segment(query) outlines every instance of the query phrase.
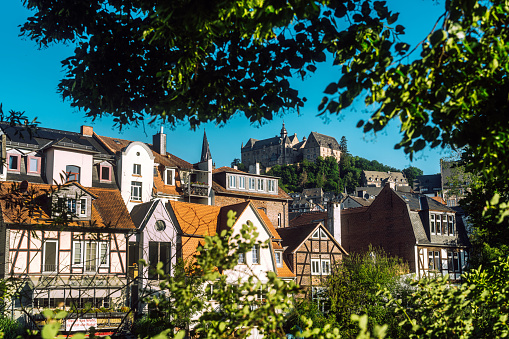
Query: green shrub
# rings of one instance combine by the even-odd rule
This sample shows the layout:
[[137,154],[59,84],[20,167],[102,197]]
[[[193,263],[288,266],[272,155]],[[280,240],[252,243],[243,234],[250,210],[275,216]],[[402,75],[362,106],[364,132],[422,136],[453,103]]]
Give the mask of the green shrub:
[[7,317],[0,317],[0,333],[3,333],[3,338],[6,339],[13,339],[22,334],[23,332],[23,328],[21,324],[17,321],[11,318]]

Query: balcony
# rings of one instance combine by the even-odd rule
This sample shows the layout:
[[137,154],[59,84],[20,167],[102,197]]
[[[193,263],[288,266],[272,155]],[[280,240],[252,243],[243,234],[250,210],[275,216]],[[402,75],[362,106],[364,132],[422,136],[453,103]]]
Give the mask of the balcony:
[[185,196],[193,196],[204,197],[208,197],[208,185],[201,183],[190,183],[192,184],[183,186],[183,192]]
[[58,265],[56,264],[44,264],[43,267],[43,273],[54,273],[58,271]]

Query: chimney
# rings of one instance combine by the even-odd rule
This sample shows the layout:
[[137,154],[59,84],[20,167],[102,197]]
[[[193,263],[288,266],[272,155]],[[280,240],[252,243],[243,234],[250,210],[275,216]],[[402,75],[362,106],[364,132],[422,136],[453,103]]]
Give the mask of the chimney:
[[92,137],[93,135],[93,127],[89,126],[82,125],[81,128],[81,133],[83,136]]
[[153,150],[158,153],[162,155],[166,155],[166,134],[163,133],[163,126],[161,126],[160,131],[161,132],[159,132],[153,136]]
[[341,218],[341,204],[336,201],[330,201],[327,205],[327,224],[326,226],[329,231],[334,237],[339,244],[342,245],[342,241]]
[[238,166],[236,164],[235,166],[234,164],[233,169],[238,170]]

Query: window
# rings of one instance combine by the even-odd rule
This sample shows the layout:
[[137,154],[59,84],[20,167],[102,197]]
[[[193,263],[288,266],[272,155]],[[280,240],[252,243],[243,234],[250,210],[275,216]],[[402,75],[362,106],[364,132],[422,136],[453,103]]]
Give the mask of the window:
[[131,181],[131,200],[136,201],[141,201],[142,199],[142,183],[140,182]]
[[430,251],[428,252],[429,256],[429,264],[428,266],[429,270],[441,271],[440,258],[440,252],[438,251]]
[[229,188],[235,188],[236,186],[236,177],[234,175],[230,175],[229,178]]
[[440,215],[436,215],[436,232],[439,236],[441,233],[442,228],[441,225],[441,217]]
[[313,233],[312,238],[315,239],[319,239],[320,237],[320,235],[319,230],[317,230]]
[[[171,242],[149,242],[149,263],[151,268],[155,268],[160,261],[163,265],[162,267],[163,273],[167,275],[171,273],[171,259],[172,255],[171,250]],[[158,275],[149,268],[149,279],[159,279]]]
[[321,260],[322,268],[322,274],[325,275],[329,275],[330,273],[330,260],[323,259]]
[[84,266],[86,272],[96,272],[98,267],[103,266],[108,266],[109,262],[109,255],[108,246],[107,242],[83,241],[75,241],[73,247],[73,266]]
[[435,224],[435,214],[431,214],[430,217],[430,228],[431,234],[435,234],[436,233]]
[[255,178],[249,178],[249,188],[250,190],[254,190],[256,187],[255,188],[256,183],[255,182]]
[[326,239],[328,238],[327,235],[323,229],[319,228],[313,233],[312,238],[314,239],[318,239],[323,238],[321,239]]
[[43,251],[43,272],[57,272],[58,270],[58,263],[57,258],[58,260],[57,251],[57,245],[58,245],[57,241],[51,240],[47,240],[44,242]]
[[165,184],[174,186],[175,184],[175,170],[173,169],[165,169],[164,180]]
[[275,181],[273,180],[267,180],[267,188],[269,192],[274,192],[275,190]]
[[67,182],[74,181],[80,182],[80,167],[72,165],[67,165],[66,168],[66,180]]
[[83,244],[81,241],[77,241],[73,243],[73,265],[81,265],[83,262],[82,258],[83,254]]
[[448,251],[448,271],[451,272],[460,272],[461,270],[459,263],[459,254],[458,252],[454,252]]
[[322,239],[326,239],[328,238],[324,230],[322,229],[320,229],[320,236]]
[[260,264],[260,249],[259,245],[253,245],[252,252],[252,263],[255,264]]
[[448,231],[449,235],[451,235],[453,236],[455,231],[454,230],[454,216],[448,216]]
[[104,165],[100,165],[100,180],[103,181],[111,181],[111,172],[112,168],[110,166]]
[[241,189],[245,189],[245,177],[241,176],[239,176],[239,188]]
[[275,252],[275,257],[276,265],[277,267],[281,267],[283,266],[282,261],[282,253],[278,251]]
[[263,191],[264,189],[264,181],[266,180],[262,179],[258,179],[258,189],[259,191]]
[[41,158],[32,156],[28,156],[27,158],[28,162],[27,172],[30,173],[40,173],[41,162]]
[[278,213],[278,217],[277,226],[280,227],[281,227],[281,221],[282,221],[281,217],[281,213]]
[[68,198],[67,201],[67,212],[72,214],[76,214],[76,199],[72,198]]
[[320,259],[311,259],[311,274],[315,275],[319,275],[320,273]]
[[239,253],[238,265],[239,264],[245,264],[245,253]]
[[448,228],[447,215],[443,214],[442,217],[442,234],[444,235],[448,235]]
[[79,210],[79,216],[86,216],[87,212],[87,200],[86,198],[82,198],[80,199]]
[[18,154],[8,154],[8,170],[11,171],[19,172],[20,170],[20,164],[21,156]]
[[140,175],[141,177],[141,164],[133,164],[133,175]]

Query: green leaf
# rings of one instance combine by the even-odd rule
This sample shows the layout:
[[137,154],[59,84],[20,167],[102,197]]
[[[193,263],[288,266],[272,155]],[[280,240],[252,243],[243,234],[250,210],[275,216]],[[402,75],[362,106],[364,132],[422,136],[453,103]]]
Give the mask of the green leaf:
[[338,88],[338,87],[337,83],[333,82],[328,85],[325,90],[324,93],[329,94],[335,94],[337,92]]
[[436,46],[447,38],[447,32],[443,30],[437,30],[430,36],[429,40],[433,47],[435,47]]

